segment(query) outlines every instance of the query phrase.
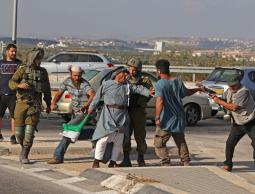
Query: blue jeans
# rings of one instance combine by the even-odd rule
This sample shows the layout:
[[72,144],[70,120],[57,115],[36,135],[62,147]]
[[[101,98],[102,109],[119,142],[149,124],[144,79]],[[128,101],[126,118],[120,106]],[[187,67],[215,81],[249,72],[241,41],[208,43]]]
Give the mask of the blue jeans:
[[62,138],[60,142],[54,152],[54,157],[58,160],[63,161],[64,159],[64,155],[67,149],[71,142],[71,139],[66,137],[62,137]]
[[[60,142],[54,152],[54,157],[58,160],[63,161],[64,159],[64,155],[69,146],[71,142],[71,139],[66,137],[62,137],[61,141]],[[81,114],[77,114],[73,119],[68,122],[68,124],[77,124],[81,122],[81,120],[85,117]]]

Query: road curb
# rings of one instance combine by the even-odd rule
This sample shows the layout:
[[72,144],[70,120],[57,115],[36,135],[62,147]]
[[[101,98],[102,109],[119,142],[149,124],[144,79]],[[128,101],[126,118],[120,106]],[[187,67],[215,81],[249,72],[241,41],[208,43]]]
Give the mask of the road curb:
[[[128,173],[121,172],[113,169],[87,169],[80,174],[81,177],[95,181],[97,181],[100,185],[120,192],[132,194],[140,194],[144,193],[149,194],[166,194],[170,193],[169,190],[173,190],[172,188],[170,189],[166,186],[157,182],[156,186],[149,183],[143,183],[128,178]],[[181,191],[178,193],[186,193]],[[165,187],[165,190],[160,189]]]
[[212,166],[207,166],[206,168],[218,176],[234,184],[251,192],[251,193],[255,193],[255,185],[250,183],[245,179],[241,177],[236,174],[229,172],[226,171],[218,167]]
[[9,149],[4,147],[0,147],[0,156],[9,154],[10,153]]
[[[52,154],[56,148],[57,147],[32,147],[31,152],[29,153],[34,154]],[[67,153],[70,154],[83,154],[90,155],[91,153],[91,148],[89,147],[82,147],[84,148],[78,147],[69,147]],[[0,147],[0,155],[7,155],[5,154],[18,155],[20,153],[21,149],[20,147],[12,147],[12,148]],[[8,149],[8,152],[6,151],[1,152],[1,148],[4,150]]]
[[[67,151],[68,154],[76,154],[91,155],[92,148],[91,144],[90,146],[84,146],[83,148],[82,144],[80,147],[70,146],[69,147]],[[44,146],[38,147],[40,146],[36,146],[36,142],[35,144],[32,148],[30,153],[33,154],[52,154],[56,148],[57,147],[57,143],[56,146],[49,146],[51,147]],[[21,149],[20,146],[15,146],[14,148],[11,144],[10,147],[5,146],[1,146],[1,147],[9,150],[9,154],[16,155],[18,155],[19,154]],[[177,149],[173,148],[170,151],[169,149],[170,154],[174,157],[178,157],[178,154]],[[134,147],[132,147],[132,151],[130,152],[131,156],[135,160],[137,153]],[[153,149],[149,150],[148,150],[145,156],[146,157],[150,155],[154,155],[155,153]]]

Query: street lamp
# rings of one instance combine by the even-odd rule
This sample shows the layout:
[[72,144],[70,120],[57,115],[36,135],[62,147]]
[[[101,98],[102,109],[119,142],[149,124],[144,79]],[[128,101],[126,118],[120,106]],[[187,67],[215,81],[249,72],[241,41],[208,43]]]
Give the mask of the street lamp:
[[12,41],[15,45],[16,44],[17,30],[17,14],[18,4],[18,0],[14,0],[13,9],[13,21],[12,36]]

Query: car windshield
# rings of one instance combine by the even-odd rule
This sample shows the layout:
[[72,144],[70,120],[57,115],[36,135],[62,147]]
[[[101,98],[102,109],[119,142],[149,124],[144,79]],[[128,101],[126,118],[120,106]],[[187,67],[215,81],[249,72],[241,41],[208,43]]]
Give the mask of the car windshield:
[[100,71],[94,70],[86,70],[82,75],[83,78],[88,81],[95,77]]
[[210,74],[209,74],[208,78],[205,80],[210,81],[225,82],[226,82],[226,78],[229,74],[230,75],[237,73],[240,74],[241,78],[243,75],[243,71],[238,69],[228,69],[218,68],[220,69],[216,69]]

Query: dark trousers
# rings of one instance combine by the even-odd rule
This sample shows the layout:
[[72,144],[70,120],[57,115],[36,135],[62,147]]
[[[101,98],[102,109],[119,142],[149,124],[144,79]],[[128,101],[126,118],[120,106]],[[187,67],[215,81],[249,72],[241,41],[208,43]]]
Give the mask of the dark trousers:
[[129,130],[130,136],[127,137],[127,136],[124,137],[123,146],[123,152],[130,152],[131,150],[131,138],[133,131],[134,133],[134,137],[137,144],[137,152],[144,155],[147,149],[146,138],[146,128],[145,130],[146,124],[146,117],[145,108],[140,107],[138,108],[131,108],[129,111],[130,121]]
[[255,120],[253,120],[253,121],[247,124],[243,125],[232,124],[231,130],[226,143],[226,148],[225,152],[226,156],[226,161],[225,159],[224,164],[229,166],[233,166],[232,158],[233,158],[234,151],[235,147],[242,137],[246,134],[247,134],[252,141],[251,144],[253,148],[253,157],[255,161]]

